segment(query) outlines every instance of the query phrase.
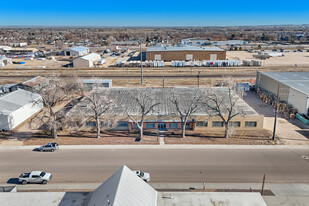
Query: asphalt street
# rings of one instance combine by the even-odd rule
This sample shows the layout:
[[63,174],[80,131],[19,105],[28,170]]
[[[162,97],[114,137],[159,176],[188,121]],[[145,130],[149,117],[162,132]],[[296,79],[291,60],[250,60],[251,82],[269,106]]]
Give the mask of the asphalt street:
[[116,148],[114,149],[61,149],[55,152],[36,152],[29,149],[0,149],[0,184],[5,184],[10,178],[17,178],[23,172],[28,172],[34,170],[41,170],[53,173],[52,183],[101,183],[114,173],[123,163],[133,170],[139,169],[151,173],[151,182],[202,182],[225,183],[260,183],[264,174],[266,174],[266,182],[271,183],[309,183],[309,160],[301,156],[309,156],[309,149],[304,148],[300,149],[295,148],[271,149],[243,149],[213,148],[208,149],[194,148],[171,148],[123,149]]

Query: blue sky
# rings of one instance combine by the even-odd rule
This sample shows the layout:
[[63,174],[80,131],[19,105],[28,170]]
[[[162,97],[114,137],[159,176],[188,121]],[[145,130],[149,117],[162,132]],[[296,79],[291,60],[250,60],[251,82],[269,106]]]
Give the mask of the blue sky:
[[0,26],[222,26],[245,25],[263,25],[286,24],[309,24],[309,4],[308,0],[289,1],[285,0],[250,1],[246,0],[231,1],[225,0],[218,1],[214,0],[210,1],[206,0],[174,0],[170,1],[164,0],[148,1],[134,0],[136,1],[114,0],[82,0],[27,0],[2,0],[0,6]]

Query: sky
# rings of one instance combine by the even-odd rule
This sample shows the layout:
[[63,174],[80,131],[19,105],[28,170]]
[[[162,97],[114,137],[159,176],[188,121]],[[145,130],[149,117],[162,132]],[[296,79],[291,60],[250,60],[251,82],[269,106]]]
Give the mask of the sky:
[[156,26],[160,27],[179,26],[235,26],[258,25],[309,24],[309,4],[308,0],[300,0],[296,1],[286,0],[268,0],[264,1],[248,0],[238,0],[234,1],[228,0],[214,0],[210,1],[206,0],[158,0],[154,1],[138,0],[133,1],[129,0],[73,0],[2,0],[0,6],[0,26],[95,26]]

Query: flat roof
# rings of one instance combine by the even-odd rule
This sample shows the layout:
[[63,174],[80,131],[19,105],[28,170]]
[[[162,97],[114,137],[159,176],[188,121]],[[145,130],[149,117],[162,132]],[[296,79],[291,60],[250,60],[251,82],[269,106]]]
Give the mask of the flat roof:
[[309,72],[259,72],[262,74],[271,78],[288,86],[296,90],[309,96]]
[[83,79],[83,82],[87,84],[102,83],[110,83],[113,81],[109,79]]
[[94,60],[95,60],[102,57],[98,54],[96,53],[92,53],[85,56],[81,57],[80,58],[91,61]]
[[88,47],[80,46],[76,47],[70,48],[67,49],[78,52],[81,52],[90,49]]
[[[160,113],[160,116],[168,116],[178,118],[174,115],[178,113],[174,105],[169,99],[174,94],[180,101],[180,106],[186,108],[190,105],[190,98],[191,100],[196,93],[201,95],[213,92],[220,96],[224,96],[227,95],[227,88],[209,88],[185,87],[183,88],[110,88],[106,89],[102,88],[101,95],[106,95],[108,99],[110,99],[117,104],[111,113],[120,116],[127,116],[127,111],[123,108],[129,108],[128,112],[132,115],[140,115],[140,108],[133,98],[138,96],[147,94],[151,98],[151,102],[155,103],[159,103],[148,116],[156,116]],[[235,111],[243,111],[245,115],[249,116],[258,115],[255,110],[248,105],[243,99],[239,98],[236,106]],[[89,100],[83,99],[74,107],[67,114],[73,116],[79,112],[77,111],[83,110],[84,113],[92,113],[92,110],[86,106],[90,104]],[[206,115],[205,116],[209,115],[209,112],[205,111],[205,108],[199,108],[192,116]],[[226,115],[228,111],[223,111],[224,115]]]
[[147,52],[153,52],[158,51],[162,52],[167,51],[226,51],[218,47],[204,47],[186,46],[173,46],[160,45],[156,46],[148,47]]
[[260,193],[252,192],[195,192],[158,192],[158,197],[157,206],[173,206],[177,205],[182,206],[188,206],[209,205],[235,206],[267,206],[263,198]]

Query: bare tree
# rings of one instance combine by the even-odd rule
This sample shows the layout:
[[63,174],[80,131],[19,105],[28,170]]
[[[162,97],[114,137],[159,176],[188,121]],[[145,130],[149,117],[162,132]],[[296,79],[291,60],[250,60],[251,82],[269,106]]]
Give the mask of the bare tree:
[[57,139],[57,133],[58,129],[62,127],[62,121],[64,118],[64,112],[61,107],[57,107],[62,103],[69,102],[73,97],[74,93],[71,86],[66,81],[66,79],[60,78],[54,76],[48,78],[48,84],[41,85],[38,87],[34,87],[30,88],[31,91],[40,95],[42,97],[32,103],[35,105],[39,105],[43,104],[44,108],[42,112],[35,115],[30,122],[31,125],[34,121],[34,120],[38,120],[42,124],[46,126],[49,131],[53,134],[53,138]]
[[133,102],[133,104],[137,105],[137,115],[131,113],[131,108],[124,108],[126,112],[128,117],[136,124],[140,132],[140,137],[136,140],[140,140],[143,136],[143,132],[144,122],[145,116],[151,112],[156,106],[161,104],[155,101],[154,100],[154,96],[151,92],[151,91],[144,89],[146,90],[141,90],[137,93],[133,93],[133,92],[129,94],[130,97]]
[[[101,127],[104,126],[112,127],[116,125],[117,121],[116,117],[113,113],[114,108],[116,106],[114,102],[109,96],[109,89],[105,88],[100,81],[100,79],[92,78],[91,82],[85,83],[80,78],[76,78],[73,85],[76,89],[81,95],[81,102],[79,106],[75,107],[74,113],[74,117],[70,121],[73,128],[77,126],[77,127],[86,120],[93,118],[96,122],[96,137],[100,138],[101,131]],[[102,119],[104,124],[107,123],[107,125],[102,125]],[[71,115],[68,115],[69,119]],[[74,124],[75,121],[78,124]]]
[[236,91],[236,89],[234,81],[230,78],[225,78],[223,82],[223,86],[226,86],[222,89],[214,88],[210,88],[208,92],[206,94],[206,99],[203,103],[203,106],[204,104],[206,110],[210,116],[219,116],[223,122],[225,129],[225,133],[223,137],[228,138],[231,131],[230,125],[230,121],[235,117],[239,115],[243,114],[243,111],[238,109],[236,104],[240,98]]
[[95,119],[96,123],[96,127],[97,133],[96,137],[100,139],[101,127],[102,127],[101,123],[101,119],[103,115],[106,117],[104,122],[107,122],[107,125],[110,126],[114,125],[116,122],[116,118],[112,115],[111,114],[112,111],[115,106],[114,102],[110,99],[108,97],[108,89],[104,88],[94,88],[94,90],[89,93],[88,92],[85,96],[85,100],[90,111],[88,111],[86,115],[90,117]]
[[171,96],[170,100],[175,107],[176,111],[177,111],[176,116],[180,117],[181,123],[182,134],[182,138],[186,137],[185,136],[186,125],[189,117],[193,114],[200,108],[202,100],[202,96],[199,93],[197,89],[190,93],[188,90],[189,97],[186,97],[181,94],[177,93],[176,89],[174,89],[174,91]]

